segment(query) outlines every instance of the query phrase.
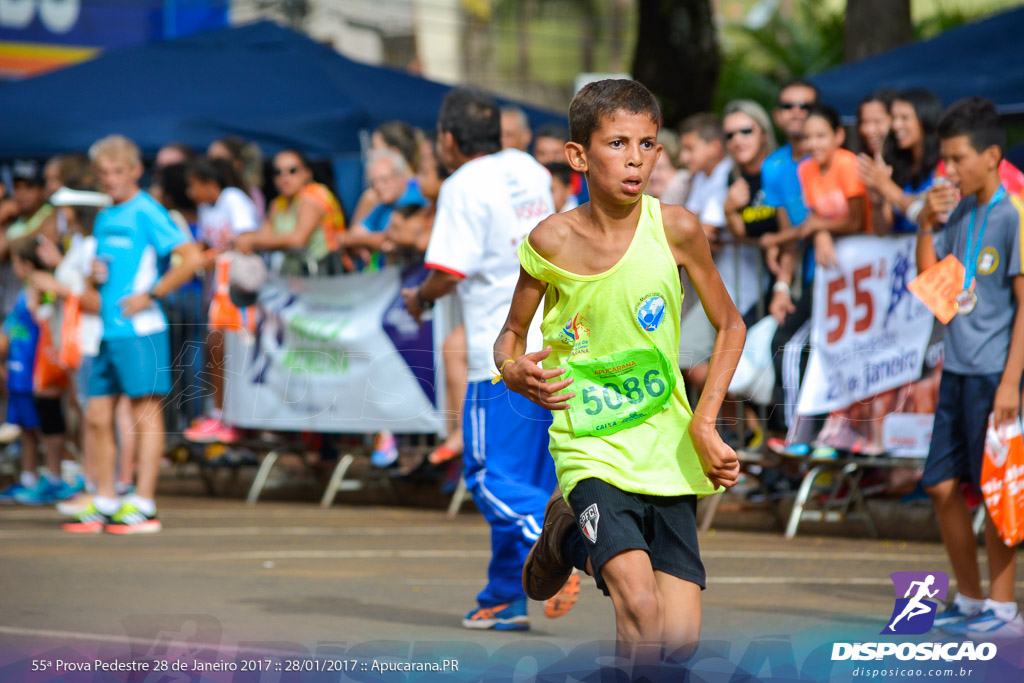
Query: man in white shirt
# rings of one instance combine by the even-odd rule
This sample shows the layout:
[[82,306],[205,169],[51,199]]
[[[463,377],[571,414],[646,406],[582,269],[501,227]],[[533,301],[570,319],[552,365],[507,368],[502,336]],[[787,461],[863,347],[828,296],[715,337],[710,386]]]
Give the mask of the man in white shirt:
[[438,158],[452,173],[441,189],[425,264],[432,271],[420,287],[403,290],[409,312],[418,319],[438,298],[457,290],[465,321],[468,352],[468,384],[464,415],[464,474],[469,492],[491,526],[492,554],[486,587],[477,596],[478,607],[467,613],[462,625],[472,629],[524,630],[529,628],[521,576],[525,557],[541,532],[545,506],[557,483],[548,447],[550,412],[507,390],[503,383],[492,384],[492,347],[506,319],[520,270],[516,250],[532,229],[554,211],[548,171],[527,154],[514,148],[502,151],[499,108],[491,99],[478,92],[459,88],[446,97],[439,117]]

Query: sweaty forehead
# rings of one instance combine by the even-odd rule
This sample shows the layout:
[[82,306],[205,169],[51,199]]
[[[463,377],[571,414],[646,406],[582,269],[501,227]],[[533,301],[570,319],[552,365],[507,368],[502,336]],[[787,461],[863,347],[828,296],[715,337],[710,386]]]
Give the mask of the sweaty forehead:
[[627,133],[634,136],[645,137],[656,137],[658,132],[658,125],[651,118],[649,114],[640,112],[636,113],[620,109],[612,113],[602,116],[594,134],[599,135],[606,135]]

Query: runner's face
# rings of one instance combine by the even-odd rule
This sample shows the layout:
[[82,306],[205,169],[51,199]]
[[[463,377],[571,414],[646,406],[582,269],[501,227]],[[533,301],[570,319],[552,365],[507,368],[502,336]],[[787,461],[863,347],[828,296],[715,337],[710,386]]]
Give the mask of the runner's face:
[[736,112],[727,116],[723,122],[723,129],[725,134],[727,151],[738,165],[743,166],[751,163],[764,153],[765,147],[765,140],[761,129],[751,117],[741,112]]
[[829,122],[819,116],[810,116],[804,124],[804,140],[808,153],[823,169],[831,163],[836,151],[842,146],[843,136],[840,131],[833,130]]
[[991,157],[998,157],[998,154],[980,153],[971,145],[969,138],[965,135],[941,140],[941,153],[945,163],[946,172],[950,180],[958,186],[962,195],[977,193],[984,186],[987,175],[993,169],[998,167],[998,159],[993,163]]
[[921,142],[922,138],[922,131],[919,120],[911,103],[897,100],[892,103],[892,131],[898,147],[902,149],[908,149]]
[[588,183],[614,201],[627,204],[638,201],[659,158],[662,148],[657,142],[658,125],[646,114],[621,111],[603,118],[599,126],[593,133],[585,152],[587,165]]
[[860,109],[858,132],[865,144],[867,153],[873,156],[881,152],[882,146],[891,126],[892,118],[882,102],[872,101],[862,105]]
[[99,157],[95,163],[96,172],[101,188],[112,198],[115,203],[122,203],[132,198],[138,190],[138,181],[142,174],[142,165],[138,163],[132,164],[123,160],[104,157]]

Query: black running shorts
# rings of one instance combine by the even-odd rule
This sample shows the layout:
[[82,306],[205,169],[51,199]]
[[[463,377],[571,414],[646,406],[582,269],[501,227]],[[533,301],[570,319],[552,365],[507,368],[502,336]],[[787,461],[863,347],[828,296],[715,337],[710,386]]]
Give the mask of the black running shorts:
[[599,479],[591,478],[580,481],[570,493],[569,502],[587,546],[598,588],[609,594],[599,569],[609,560],[624,551],[638,549],[648,553],[653,569],[699,585],[703,590],[706,586],[706,573],[699,554],[696,520],[696,496],[689,495],[665,497],[625,492]]

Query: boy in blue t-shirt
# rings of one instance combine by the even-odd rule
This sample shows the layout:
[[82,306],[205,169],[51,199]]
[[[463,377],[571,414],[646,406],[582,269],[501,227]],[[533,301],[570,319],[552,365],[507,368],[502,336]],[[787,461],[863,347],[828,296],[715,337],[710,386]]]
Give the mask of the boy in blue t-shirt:
[[[36,377],[36,358],[46,350],[40,348],[40,324],[36,320],[36,314],[41,302],[41,293],[34,285],[37,271],[41,272],[44,266],[36,253],[37,241],[32,240],[19,242],[11,251],[11,262],[15,274],[23,284],[14,307],[4,322],[3,330],[7,343],[7,422],[21,428],[22,471],[19,482],[0,494],[0,502],[12,501],[28,505],[41,505],[53,503],[73,495],[78,489],[61,481],[60,474],[66,429],[59,394],[53,394],[53,387],[39,386],[40,381],[47,382],[45,373],[41,380]],[[43,466],[36,475],[40,449],[44,455]]]
[[[963,197],[940,233],[924,224],[918,238],[916,254],[919,273],[951,254],[966,266],[963,290],[957,297],[958,313],[945,327],[944,363],[930,449],[921,482],[931,498],[959,589],[955,598],[935,619],[935,627],[961,636],[991,638],[1024,637],[1024,624],[1014,596],[1016,548],[1004,545],[990,517],[986,513],[985,542],[991,585],[988,600],[982,591],[971,517],[960,488],[961,481],[979,489],[989,413],[998,425],[1019,417],[1024,354],[1024,276],[1021,259],[1021,243],[1024,230],[1024,201],[1004,191],[998,170],[1006,137],[992,101],[973,96],[952,105],[939,122],[938,132],[950,179],[958,185]],[[928,193],[934,215],[953,208],[952,188],[938,188]]]
[[[75,521],[62,526],[67,531],[78,533],[98,533],[102,531],[118,534],[153,532],[161,530],[154,500],[159,464],[165,442],[164,423],[160,397],[170,391],[170,359],[167,320],[157,300],[187,283],[202,263],[200,248],[175,226],[166,210],[137,185],[143,171],[137,146],[125,137],[114,135],[95,142],[89,153],[102,189],[113,198],[113,205],[99,212],[92,233],[98,242],[93,277],[98,286],[103,334],[99,352],[94,360],[88,387],[87,425],[95,448],[97,496]],[[138,432],[138,472],[136,493],[120,501],[116,496],[114,478],[116,447],[114,437],[114,406],[122,393],[131,399],[133,420]],[[158,258],[175,253],[170,269],[161,277],[157,267]]]
[[[26,292],[24,287],[18,294],[14,307],[3,323],[3,337],[6,348],[6,377],[7,403],[6,422],[21,428],[21,472],[19,480],[0,493],[0,502],[10,503],[36,489],[39,483],[37,474],[38,460],[38,435],[39,420],[33,400],[33,370],[39,331],[28,306]],[[11,259],[15,273],[19,275],[20,260],[15,257]]]

